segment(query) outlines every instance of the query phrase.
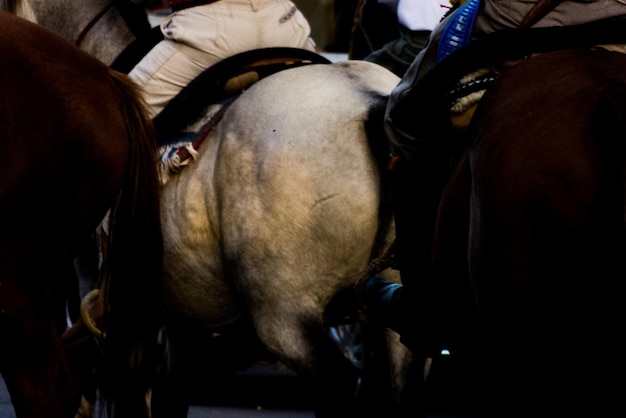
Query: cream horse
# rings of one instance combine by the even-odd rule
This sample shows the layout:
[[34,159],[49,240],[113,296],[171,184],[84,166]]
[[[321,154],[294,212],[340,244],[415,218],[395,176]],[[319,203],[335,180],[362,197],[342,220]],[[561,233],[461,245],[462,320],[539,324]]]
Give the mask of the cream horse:
[[[354,394],[357,390],[388,415],[391,407],[379,399],[379,393],[367,397],[367,362],[361,369],[349,361],[329,334],[327,308],[340,293],[349,293],[357,280],[369,273],[368,266],[385,252],[394,239],[393,221],[384,222],[382,196],[384,182],[368,136],[367,127],[375,127],[382,145],[382,114],[388,95],[400,79],[382,67],[362,60],[304,66],[275,74],[255,83],[230,105],[198,150],[198,154],[180,173],[169,176],[162,186],[162,217],[164,245],[164,274],[162,288],[166,326],[169,378],[153,394],[154,416],[186,416],[185,384],[191,380],[183,364],[207,354],[192,352],[206,335],[225,334],[249,326],[264,348],[285,365],[298,373],[315,378],[321,391],[316,396],[318,416],[352,416],[358,408]],[[110,1],[23,0],[10,7],[21,15],[76,42],[109,65],[135,37]],[[402,367],[410,357],[393,334],[388,335],[392,367]],[[400,382],[391,383],[400,394]],[[401,376],[400,369],[394,369],[392,376]],[[372,413],[373,405],[361,406]],[[396,270],[387,270],[392,279]]]

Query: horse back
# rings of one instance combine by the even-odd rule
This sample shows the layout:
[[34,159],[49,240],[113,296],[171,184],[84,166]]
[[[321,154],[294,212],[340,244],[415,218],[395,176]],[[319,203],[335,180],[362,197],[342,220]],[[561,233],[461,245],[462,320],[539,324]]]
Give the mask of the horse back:
[[[624,275],[624,140],[626,136],[626,76],[623,72],[626,55],[598,49],[594,50],[567,50],[540,55],[509,68],[485,95],[476,113],[472,126],[473,142],[470,152],[471,181],[469,239],[469,269],[484,327],[484,371],[495,383],[489,386],[501,394],[501,408],[522,411],[523,416],[566,416],[577,411],[596,413],[598,409],[615,407],[616,386],[611,383],[625,369],[619,355],[606,354],[608,349],[615,354],[623,349],[617,330],[625,317],[624,303],[620,300],[620,283]],[[584,358],[594,358],[588,367],[579,362]]]

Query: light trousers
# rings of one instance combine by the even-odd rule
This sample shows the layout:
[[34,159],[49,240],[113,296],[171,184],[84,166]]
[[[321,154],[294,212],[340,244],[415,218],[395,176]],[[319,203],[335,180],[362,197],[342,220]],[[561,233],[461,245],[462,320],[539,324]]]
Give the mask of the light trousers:
[[277,47],[293,47],[315,51],[315,44],[310,35],[310,27],[307,20],[290,0],[222,0],[205,5],[197,6],[174,12],[163,20],[160,25],[165,39],[155,46],[128,75],[141,86],[151,117],[156,116],[178,92],[203,71],[220,60],[236,54],[258,48]]

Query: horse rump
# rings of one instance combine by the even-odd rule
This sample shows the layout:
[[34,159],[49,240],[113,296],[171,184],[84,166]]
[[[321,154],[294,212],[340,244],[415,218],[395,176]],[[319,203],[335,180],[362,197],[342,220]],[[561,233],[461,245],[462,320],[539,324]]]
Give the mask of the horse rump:
[[626,64],[626,55],[597,48],[564,50],[537,55],[504,71],[479,104],[471,128],[473,142],[469,153],[472,182],[470,200],[469,270],[482,321],[477,368],[478,416],[564,417],[579,414],[595,416],[624,409],[621,400],[624,385],[619,377],[626,369],[622,355],[624,344],[618,330],[626,317],[620,282],[625,272],[624,199],[625,106],[626,78],[622,70]]

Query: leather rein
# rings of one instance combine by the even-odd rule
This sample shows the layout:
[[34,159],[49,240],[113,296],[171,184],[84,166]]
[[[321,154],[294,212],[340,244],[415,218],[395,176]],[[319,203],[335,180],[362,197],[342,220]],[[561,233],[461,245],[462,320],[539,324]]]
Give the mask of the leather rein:
[[81,32],[78,37],[74,44],[79,47],[87,34],[104,15],[114,6],[115,0],[113,0],[105,6],[101,11],[92,18]]
[[[116,0],[113,0],[105,6],[100,12],[93,17],[83,29],[80,33],[77,39],[74,43],[75,46],[79,47],[87,34],[100,19],[115,5]],[[18,4],[19,0],[7,0],[7,10],[9,13],[16,14]],[[83,0],[77,0],[80,1],[85,1]]]

